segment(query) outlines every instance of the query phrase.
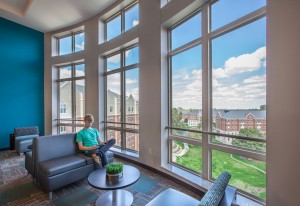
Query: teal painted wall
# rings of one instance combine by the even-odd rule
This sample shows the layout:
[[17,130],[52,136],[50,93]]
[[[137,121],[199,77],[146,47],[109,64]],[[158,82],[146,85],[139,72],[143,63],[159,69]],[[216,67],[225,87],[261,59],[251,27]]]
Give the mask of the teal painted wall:
[[0,17],[0,149],[9,148],[10,141],[9,134],[13,133],[15,127],[38,126],[42,134],[44,133],[44,34],[40,32],[4,19]]

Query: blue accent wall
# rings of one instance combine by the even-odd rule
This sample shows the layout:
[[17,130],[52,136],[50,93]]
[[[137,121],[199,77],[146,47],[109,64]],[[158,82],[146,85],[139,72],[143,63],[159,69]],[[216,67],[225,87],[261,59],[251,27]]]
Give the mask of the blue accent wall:
[[9,148],[10,142],[9,134],[13,133],[15,127],[38,126],[42,134],[44,133],[44,34],[40,32],[18,24],[7,20],[0,17],[0,149]]

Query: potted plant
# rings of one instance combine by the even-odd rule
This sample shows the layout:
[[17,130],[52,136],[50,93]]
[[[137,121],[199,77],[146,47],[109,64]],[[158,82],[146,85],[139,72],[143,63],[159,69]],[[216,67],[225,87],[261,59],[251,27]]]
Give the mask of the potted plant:
[[123,164],[121,163],[111,163],[106,165],[106,173],[107,181],[110,182],[118,182],[119,180],[123,175]]

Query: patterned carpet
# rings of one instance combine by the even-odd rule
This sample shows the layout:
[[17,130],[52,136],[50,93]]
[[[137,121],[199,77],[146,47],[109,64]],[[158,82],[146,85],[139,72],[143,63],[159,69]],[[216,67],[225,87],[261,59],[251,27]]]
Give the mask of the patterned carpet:
[[[48,200],[48,193],[45,192],[39,187],[34,184],[31,176],[26,174],[27,172],[24,166],[24,156],[19,156],[16,152],[8,151],[0,152],[0,205],[19,206],[33,205],[35,206],[54,205],[73,206],[94,205],[97,198],[107,191],[96,189],[89,185],[86,178],[60,189],[54,191],[52,200]],[[141,177],[139,181],[133,185],[124,189],[133,194],[134,198],[133,206],[144,206],[152,199],[161,192],[170,187],[182,191],[195,198],[200,199],[200,197],[190,192],[176,183],[148,170],[119,159],[115,159],[115,161],[123,162],[124,164],[136,166],[141,172]]]

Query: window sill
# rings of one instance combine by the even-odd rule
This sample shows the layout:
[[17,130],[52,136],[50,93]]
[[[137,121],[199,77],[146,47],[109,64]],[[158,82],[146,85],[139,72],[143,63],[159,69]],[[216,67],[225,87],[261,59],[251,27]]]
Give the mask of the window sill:
[[[200,188],[202,190],[208,190],[210,187],[212,183],[209,181],[203,179],[199,176],[195,175],[180,168],[172,165],[171,166],[169,170],[169,171],[178,176],[182,179],[184,179]],[[237,192],[235,204],[243,206],[263,206],[266,204],[261,203],[251,199],[244,195]]]
[[112,148],[109,149],[118,155],[121,156],[128,158],[136,159],[135,160],[139,158],[139,153],[129,152],[131,151],[121,150],[122,149],[112,147]]

